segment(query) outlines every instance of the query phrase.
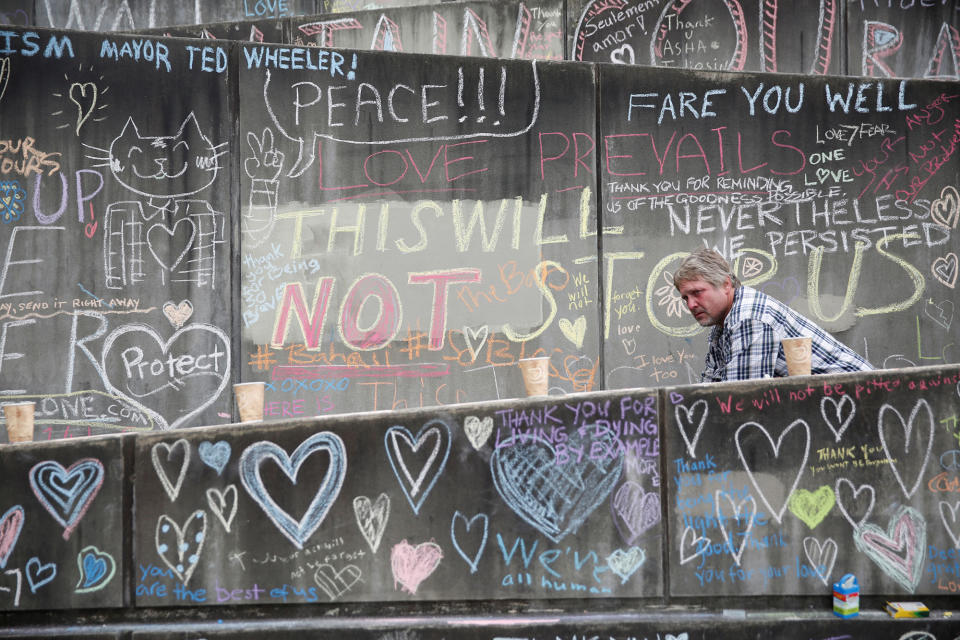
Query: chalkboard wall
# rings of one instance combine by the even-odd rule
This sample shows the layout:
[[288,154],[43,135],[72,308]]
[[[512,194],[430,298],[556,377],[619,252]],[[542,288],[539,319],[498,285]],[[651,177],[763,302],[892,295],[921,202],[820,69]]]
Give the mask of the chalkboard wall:
[[248,426],[216,431],[214,437],[195,429],[176,437],[144,437],[137,440],[135,502],[136,605],[140,606],[225,605],[378,601],[636,597],[662,595],[661,513],[657,395],[650,390],[509,403],[466,404],[450,410],[354,415],[280,428]]
[[[595,390],[599,353],[598,272],[595,204],[593,67],[574,64],[412,56],[244,45],[241,51],[240,89],[243,174],[241,178],[242,275],[240,310],[243,324],[242,378],[268,381],[267,416],[275,418],[349,411],[391,409],[510,397],[523,393],[519,360],[537,355],[550,358],[550,386],[554,393]],[[320,71],[279,68],[282,55],[312,57]]]
[[671,493],[668,512],[671,591],[675,596],[803,594],[825,593],[845,573],[857,576],[860,594],[945,594],[954,590],[960,534],[957,467],[960,462],[956,409],[960,383],[955,368],[881,372],[872,375],[808,377],[800,379],[664,389],[665,481]]
[[166,429],[229,420],[231,413],[233,294],[231,255],[235,248],[235,151],[232,124],[237,109],[227,68],[230,46],[200,48],[197,42],[10,28],[0,38],[0,108],[3,114],[0,141],[0,253],[4,260],[0,276],[0,394],[6,400],[35,400],[37,440],[128,429]]
[[740,280],[782,300],[838,336],[879,369],[956,361],[954,310],[960,301],[955,287],[958,270],[955,230],[958,217],[960,98],[956,83],[900,80],[885,81],[756,74],[711,74],[661,70],[654,74],[634,67],[601,66],[601,204],[605,282],[609,284],[604,313],[604,359],[607,388],[699,381],[707,332],[693,321],[672,285],[672,272],[686,253],[703,244],[715,248],[731,261]]
[[82,441],[0,448],[0,466],[3,476],[3,489],[0,509],[0,610],[38,610],[119,607],[127,603],[124,577],[128,571],[126,537],[130,500],[129,469],[125,467],[123,448],[130,440],[114,437],[86,439]]
[[3,110],[4,268],[0,291],[3,329],[0,394],[38,401],[37,438],[49,439],[121,429],[156,430],[231,421],[231,380],[265,381],[268,420],[524,396],[519,363],[530,356],[548,357],[551,394],[697,382],[707,339],[676,297],[669,275],[684,253],[706,243],[733,259],[741,279],[785,301],[826,327],[880,368],[954,362],[958,212],[956,146],[960,96],[949,82],[697,72],[469,57],[415,56],[304,47],[6,29],[3,38]]

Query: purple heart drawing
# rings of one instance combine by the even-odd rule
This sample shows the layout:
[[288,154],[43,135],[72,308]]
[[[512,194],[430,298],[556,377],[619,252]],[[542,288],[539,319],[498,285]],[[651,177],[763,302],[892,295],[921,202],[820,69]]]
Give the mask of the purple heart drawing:
[[660,522],[661,516],[661,504],[659,495],[654,492],[647,492],[637,483],[633,481],[627,481],[616,491],[611,502],[611,507],[614,517],[614,521],[622,539],[627,545],[631,545],[645,532]]

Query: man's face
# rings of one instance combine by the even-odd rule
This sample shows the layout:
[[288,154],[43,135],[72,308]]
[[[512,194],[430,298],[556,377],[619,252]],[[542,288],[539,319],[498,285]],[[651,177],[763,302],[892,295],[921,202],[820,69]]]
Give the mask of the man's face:
[[721,324],[725,318],[732,304],[734,291],[728,276],[722,287],[717,287],[707,281],[699,279],[682,282],[678,288],[681,297],[694,317],[701,326],[710,326]]

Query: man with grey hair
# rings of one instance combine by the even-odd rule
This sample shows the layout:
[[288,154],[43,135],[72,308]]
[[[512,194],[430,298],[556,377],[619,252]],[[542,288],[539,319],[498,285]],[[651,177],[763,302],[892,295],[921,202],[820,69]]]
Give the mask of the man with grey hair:
[[785,338],[811,337],[811,374],[872,370],[871,365],[866,360],[811,321],[781,302],[750,287],[742,285],[722,256],[714,250],[701,248],[685,258],[674,275],[674,283],[688,309],[700,325],[712,327],[702,380],[716,382],[788,375],[781,340]]

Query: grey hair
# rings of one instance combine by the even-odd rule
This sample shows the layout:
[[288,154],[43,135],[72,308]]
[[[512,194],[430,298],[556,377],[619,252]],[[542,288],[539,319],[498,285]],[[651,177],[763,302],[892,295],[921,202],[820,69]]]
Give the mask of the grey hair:
[[684,258],[673,277],[674,285],[679,288],[681,283],[699,279],[703,280],[716,287],[721,287],[728,277],[735,289],[740,287],[741,283],[725,259],[718,252],[705,247],[696,250]]

